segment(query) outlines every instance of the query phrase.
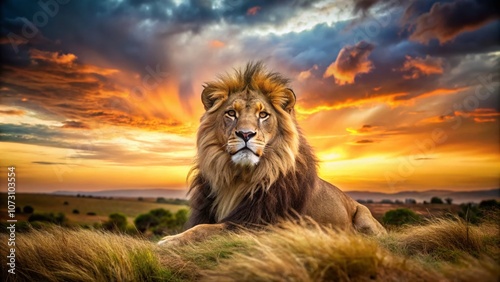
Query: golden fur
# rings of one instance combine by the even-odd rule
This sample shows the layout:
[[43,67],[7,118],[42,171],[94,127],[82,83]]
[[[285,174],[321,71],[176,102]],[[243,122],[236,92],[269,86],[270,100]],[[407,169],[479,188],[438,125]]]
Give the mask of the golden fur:
[[341,230],[352,229],[367,233],[378,234],[386,231],[372,216],[368,209],[354,201],[334,186],[320,179],[317,174],[317,161],[310,147],[300,131],[295,117],[294,108],[296,98],[294,92],[288,88],[288,80],[276,73],[266,71],[261,63],[249,63],[244,71],[236,70],[234,74],[222,76],[216,81],[207,83],[202,93],[202,101],[206,111],[201,120],[197,138],[197,158],[190,173],[191,215],[187,227],[192,228],[181,234],[164,238],[163,242],[176,242],[199,239],[216,232],[236,226],[249,226],[275,223],[298,216],[309,216],[320,223],[330,225]]

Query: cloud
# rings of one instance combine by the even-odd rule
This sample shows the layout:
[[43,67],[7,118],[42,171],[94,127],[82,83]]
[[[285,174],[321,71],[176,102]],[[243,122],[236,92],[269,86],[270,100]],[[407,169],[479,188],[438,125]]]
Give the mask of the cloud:
[[413,58],[410,56],[406,56],[406,60],[403,66],[399,71],[408,72],[409,74],[402,76],[406,79],[416,79],[424,75],[426,76],[434,74],[443,74],[443,58],[434,58],[428,55],[424,58],[417,57]]
[[374,141],[369,139],[364,139],[356,141],[357,144],[367,144],[374,143]]
[[5,115],[13,115],[20,116],[25,114],[25,111],[19,110],[0,110],[0,114]]
[[302,82],[306,80],[311,77],[312,73],[312,71],[318,70],[318,66],[315,64],[313,67],[305,71],[301,71],[298,76],[297,79]]
[[261,8],[260,6],[256,6],[249,8],[247,11],[247,15],[255,16]]
[[472,111],[468,112],[460,111],[454,111],[453,113],[444,115],[430,117],[424,119],[419,122],[421,124],[431,124],[448,122],[456,124],[461,124],[460,118],[465,118],[471,120],[475,123],[487,123],[496,122],[500,116],[500,112],[494,109],[490,108],[477,108]]
[[82,122],[76,121],[64,121],[63,124],[62,128],[66,128],[83,129],[90,129],[90,127],[86,124]]
[[58,162],[54,162],[38,161],[34,161],[31,163],[35,164],[46,165],[69,165],[66,163]]
[[500,18],[500,13],[497,1],[493,0],[457,0],[455,1],[442,3],[438,2],[433,4],[430,10],[426,13],[419,15],[414,21],[410,22],[411,34],[409,38],[420,43],[427,44],[431,39],[436,38],[442,44],[452,40],[460,34],[469,31],[473,31],[494,20]]
[[46,61],[59,64],[72,64],[77,58],[78,57],[71,53],[65,54],[60,54],[56,52],[53,52],[43,51],[35,49],[31,49],[29,53],[31,58],[31,59],[38,60]]
[[353,46],[346,46],[340,50],[335,61],[330,64],[323,75],[324,79],[333,75],[336,83],[340,85],[349,84],[353,84],[356,76],[365,73],[369,73],[373,68],[373,63],[367,58],[375,47],[375,45],[362,41]]
[[214,48],[221,48],[225,46],[225,43],[221,41],[217,40],[213,40],[211,41],[210,42],[210,46]]

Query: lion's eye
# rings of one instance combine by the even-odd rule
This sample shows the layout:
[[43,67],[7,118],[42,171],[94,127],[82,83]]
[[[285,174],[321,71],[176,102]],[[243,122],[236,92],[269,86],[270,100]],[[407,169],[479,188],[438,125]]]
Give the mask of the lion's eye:
[[233,118],[236,117],[236,112],[234,110],[230,110],[226,112],[226,116]]
[[266,112],[260,112],[259,114],[259,118],[262,118],[263,119],[268,117],[270,115]]

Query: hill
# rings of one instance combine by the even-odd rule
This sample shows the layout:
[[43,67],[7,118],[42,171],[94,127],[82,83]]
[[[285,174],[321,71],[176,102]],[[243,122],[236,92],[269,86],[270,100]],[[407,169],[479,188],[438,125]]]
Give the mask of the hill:
[[404,202],[407,199],[415,199],[416,201],[421,203],[425,201],[429,202],[431,198],[435,196],[443,199],[448,198],[453,199],[453,203],[459,204],[473,202],[478,203],[483,200],[494,199],[500,199],[500,188],[495,189],[472,191],[453,191],[439,190],[417,191],[405,191],[394,193],[387,193],[363,191],[345,191],[349,196],[356,200],[372,200],[375,202],[379,202],[385,199],[391,200],[392,201],[399,200]]
[[156,197],[173,198],[186,199],[187,190],[183,189],[167,189],[158,188],[154,189],[129,189],[111,190],[89,191],[56,191],[51,194],[58,195],[68,195],[72,196],[81,195],[90,195],[96,197],[105,197],[128,198],[136,198],[140,197],[147,198],[158,198]]

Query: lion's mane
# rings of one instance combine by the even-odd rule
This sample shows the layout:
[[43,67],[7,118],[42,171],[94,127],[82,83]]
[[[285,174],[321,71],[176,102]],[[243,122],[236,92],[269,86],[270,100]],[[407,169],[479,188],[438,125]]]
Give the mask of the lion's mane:
[[[191,215],[186,227],[189,228],[199,224],[223,222],[242,226],[266,224],[272,224],[296,214],[300,214],[311,195],[317,180],[317,161],[310,147],[303,136],[296,121],[293,107],[294,101],[287,100],[286,91],[291,91],[288,87],[289,81],[277,73],[266,71],[261,62],[249,63],[244,70],[237,70],[233,73],[222,76],[216,81],[206,83],[203,95],[206,110],[202,117],[197,136],[197,156],[189,177],[190,181]],[[263,94],[272,104],[278,119],[275,138],[267,146],[257,166],[251,168],[236,166],[224,148],[223,130],[219,128],[216,114],[230,95],[246,89],[257,91]],[[292,107],[285,107],[293,101]]]

